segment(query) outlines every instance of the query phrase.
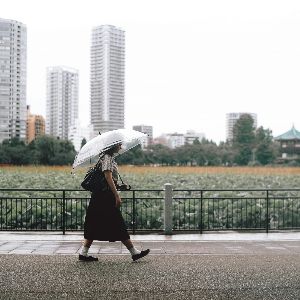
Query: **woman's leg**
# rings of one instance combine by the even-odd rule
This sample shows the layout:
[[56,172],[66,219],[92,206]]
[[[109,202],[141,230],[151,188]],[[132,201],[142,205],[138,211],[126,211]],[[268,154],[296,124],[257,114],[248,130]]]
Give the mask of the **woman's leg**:
[[93,240],[85,239],[84,240],[82,244],[81,255],[86,256],[88,256],[88,253],[89,249],[93,242]]
[[129,239],[122,241],[123,245],[124,244],[131,254],[134,261],[147,255],[150,251],[149,249],[141,251],[137,250],[134,246],[131,240]]
[[79,257],[79,260],[90,261],[95,261],[99,259],[88,255],[88,253],[89,249],[93,242],[93,240],[84,239]]
[[132,242],[131,239],[128,239],[121,242],[126,246],[126,248],[129,250],[134,247]]
[[84,239],[83,244],[84,248],[85,247],[91,248],[90,247],[93,242],[93,240]]

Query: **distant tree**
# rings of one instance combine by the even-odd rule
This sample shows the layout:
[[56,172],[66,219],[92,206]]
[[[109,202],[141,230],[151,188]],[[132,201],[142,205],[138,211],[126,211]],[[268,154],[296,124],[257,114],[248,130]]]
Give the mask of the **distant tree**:
[[276,152],[274,151],[273,142],[272,131],[268,129],[264,129],[263,127],[259,127],[256,131],[256,147],[255,152],[256,160],[263,165],[269,164],[269,163],[273,162],[276,157]]
[[140,145],[139,145],[121,155],[117,156],[117,160],[118,164],[125,164],[140,165],[144,164],[144,153]]
[[87,141],[84,137],[81,142],[81,147],[79,148],[82,148],[87,142]]
[[239,118],[234,126],[233,131],[233,148],[238,152],[235,158],[235,162],[240,165],[247,165],[251,160],[254,147],[255,143],[255,134],[254,121],[250,114],[244,114]]
[[0,162],[3,163],[8,164],[21,165],[28,164],[29,162],[29,157],[27,148],[24,142],[18,138],[13,138],[10,140],[4,140],[2,143],[0,150]]
[[199,138],[195,138],[197,139],[193,140],[193,145],[197,145],[201,144],[201,141],[200,143]]
[[45,165],[64,165],[71,164],[74,160],[76,153],[73,144],[69,141],[57,139],[50,136],[45,135],[39,137],[31,144],[29,146],[33,155],[33,159],[35,163]]

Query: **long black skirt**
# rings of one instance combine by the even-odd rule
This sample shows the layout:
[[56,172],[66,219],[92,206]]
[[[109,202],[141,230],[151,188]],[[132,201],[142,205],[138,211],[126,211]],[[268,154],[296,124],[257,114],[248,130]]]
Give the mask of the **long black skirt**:
[[84,228],[84,238],[90,240],[111,241],[109,242],[118,241],[122,241],[130,239],[124,220],[120,211],[115,205],[115,197],[111,191],[107,191],[105,192],[98,192],[92,193],[89,205],[87,211],[85,219]]

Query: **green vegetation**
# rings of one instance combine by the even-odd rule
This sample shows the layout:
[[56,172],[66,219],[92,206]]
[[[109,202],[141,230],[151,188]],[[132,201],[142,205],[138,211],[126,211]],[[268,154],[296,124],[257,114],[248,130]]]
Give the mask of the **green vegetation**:
[[[284,169],[275,169],[276,173],[265,175],[259,174],[256,168],[248,168],[237,173],[226,173],[225,170],[234,170],[234,168],[225,168],[221,169],[173,168],[147,167],[120,167],[123,180],[132,185],[133,189],[150,190],[156,191],[135,191],[135,215],[133,215],[133,192],[122,192],[122,212],[129,228],[132,228],[134,220],[136,228],[146,230],[155,229],[162,230],[164,214],[163,185],[168,182],[172,184],[176,190],[207,189],[213,190],[203,193],[202,214],[201,213],[200,199],[201,195],[200,191],[174,191],[173,218],[174,229],[185,230],[190,229],[199,230],[202,221],[204,230],[225,229],[266,228],[266,192],[231,191],[215,191],[219,189],[251,189],[296,188],[300,187],[300,173],[286,174]],[[77,230],[83,228],[84,217],[90,193],[82,191],[66,192],[65,212],[64,214],[63,195],[62,191],[19,191],[15,192],[1,191],[0,202],[0,229],[13,229],[62,230],[63,216],[67,230]],[[79,189],[84,173],[82,172],[71,175],[71,168],[22,167],[0,168],[0,188]],[[300,197],[299,192],[269,192],[269,225],[271,229],[290,228],[300,228]],[[250,174],[245,173],[250,170]]]
[[[262,127],[255,129],[253,125],[253,120],[250,115],[244,114],[236,123],[234,129],[234,137],[233,141],[221,142],[218,146],[215,142],[204,139],[200,141],[196,140],[192,145],[188,144],[175,149],[171,149],[166,146],[160,144],[152,145],[143,151],[139,146],[118,157],[118,163],[125,165],[151,165],[174,166],[201,166],[264,165],[276,163],[276,159],[279,155],[279,144],[273,141],[271,131]],[[73,145],[68,141],[61,140],[48,136],[42,136],[27,145],[17,139],[7,140],[0,145],[0,164],[19,165],[69,165],[73,163],[76,154]],[[83,139],[81,145],[82,147],[87,141]]]
[[49,136],[40,136],[28,145],[16,138],[14,138],[11,140],[4,140],[0,146],[0,164],[19,165],[37,164],[38,165],[65,165],[72,164],[74,160],[76,152],[72,143],[68,141],[62,140],[57,139]]

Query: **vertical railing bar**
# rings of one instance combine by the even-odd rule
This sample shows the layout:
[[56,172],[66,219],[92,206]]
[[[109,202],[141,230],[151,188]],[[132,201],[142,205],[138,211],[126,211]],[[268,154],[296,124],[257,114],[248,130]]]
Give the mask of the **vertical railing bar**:
[[203,190],[201,190],[200,193],[200,234],[204,233],[203,232]]
[[5,203],[5,229],[7,230],[8,229],[7,224],[7,197],[5,200],[6,205]]
[[0,227],[1,231],[3,227],[3,204],[2,203],[3,199],[1,196],[1,223],[0,221],[1,225],[0,223],[1,229]]
[[232,230],[234,226],[233,219],[233,204],[234,202],[232,196],[231,199],[231,205],[232,203],[231,208],[232,211],[231,214],[232,212],[231,217],[231,228]]
[[248,225],[249,227],[248,223],[249,225],[248,218],[248,199],[247,198],[245,199],[246,205],[246,210],[245,217],[246,215],[245,222],[246,227],[245,227],[246,229]]
[[293,198],[291,199],[292,203],[292,230],[294,227],[294,199]]
[[11,224],[11,228],[12,226],[12,222],[13,208],[12,210],[13,204],[12,205],[13,201],[12,203],[13,199],[11,199],[11,211],[10,215],[11,213],[10,219],[11,217],[11,223],[10,221]]
[[270,232],[269,231],[269,190],[266,191],[267,197],[267,201],[266,216],[265,218],[266,222],[266,233]]
[[196,227],[196,199],[194,199],[194,204],[193,202],[194,206],[194,222],[193,220],[194,227],[194,231],[196,229],[195,225]]
[[[276,196],[274,196],[272,197],[273,203],[273,216],[276,216],[276,207],[275,202],[276,204],[275,199],[276,201]],[[273,217],[273,226],[275,229],[279,229],[278,226],[279,228],[279,221],[277,226],[277,228],[275,228],[275,224],[277,223],[274,223],[275,221]]]
[[51,226],[50,226],[52,231],[53,227],[53,208],[52,210],[53,203],[53,199],[52,198],[50,199],[51,203],[51,208],[50,212],[51,222]]
[[240,203],[240,226],[241,230],[243,227],[242,223],[243,217],[242,213],[243,211],[242,207],[242,203],[241,199],[238,199]]
[[63,190],[63,203],[62,210],[63,208],[62,215],[62,225],[63,235],[65,235],[65,230],[66,232],[65,225],[66,225],[65,222],[65,203],[66,205],[65,200],[65,190]]
[[16,214],[15,222],[15,226],[18,231],[18,224],[17,220],[18,214],[17,216],[18,208],[18,200],[16,197],[15,202],[15,216]]
[[261,220],[262,214],[262,207],[261,203],[262,201],[261,200],[263,199],[259,199],[259,227],[261,230],[262,226],[262,222],[261,224],[262,218]]
[[228,206],[228,200],[230,199],[226,198],[226,229],[230,228],[229,227],[228,221],[229,221]]
[[210,230],[210,197],[207,197],[206,201],[207,199],[207,209],[208,207],[207,214],[207,229]]
[[282,213],[283,226],[285,229],[285,197],[283,200]]
[[216,201],[217,199],[217,214],[218,218],[217,227],[219,230],[221,226],[220,225],[220,199],[217,198]]
[[75,220],[75,225],[76,223],[75,227],[76,232],[78,230],[77,226],[78,228],[78,199],[76,199],[75,202],[75,213],[76,211]]
[[46,219],[46,231],[48,228],[48,200],[49,199],[45,198],[45,207],[46,211],[45,215]]
[[212,198],[213,203],[212,201],[213,207],[213,211],[212,218],[213,216],[212,221],[212,229],[216,228],[215,227],[215,197]]
[[23,231],[24,230],[23,227],[23,198],[21,198],[21,203],[20,218],[20,222],[21,230]]
[[190,231],[190,212],[191,214],[190,209],[190,201],[192,200],[188,199],[189,203],[188,201],[188,212],[189,210],[188,215],[189,213],[188,218],[188,228]]
[[135,194],[135,190],[133,190],[132,203],[133,212],[132,215],[132,226],[133,234],[135,234],[136,226],[136,205],[135,201],[136,203],[135,199],[136,195]]

